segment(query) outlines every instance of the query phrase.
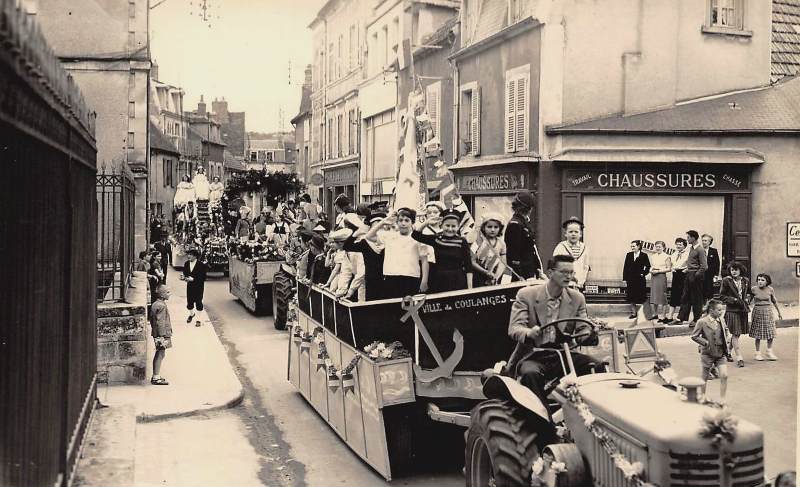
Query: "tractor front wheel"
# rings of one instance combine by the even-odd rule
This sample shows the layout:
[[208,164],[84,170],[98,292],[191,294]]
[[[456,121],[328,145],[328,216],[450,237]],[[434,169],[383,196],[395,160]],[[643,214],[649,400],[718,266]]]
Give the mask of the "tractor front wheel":
[[514,487],[531,485],[532,465],[540,455],[539,443],[539,435],[536,428],[537,420],[534,415],[510,401],[493,399],[478,404],[471,412],[471,424],[466,434],[465,461],[466,487]]
[[272,297],[274,328],[283,331],[286,327],[288,308],[295,291],[295,280],[293,276],[281,268],[275,273],[272,287],[273,299]]

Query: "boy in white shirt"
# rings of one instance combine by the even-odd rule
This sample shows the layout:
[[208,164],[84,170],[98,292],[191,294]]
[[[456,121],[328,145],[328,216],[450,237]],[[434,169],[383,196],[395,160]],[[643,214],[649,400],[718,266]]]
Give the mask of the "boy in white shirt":
[[378,234],[383,225],[374,225],[366,235],[367,240],[378,241],[384,246],[384,298],[403,297],[427,292],[428,286],[428,273],[429,269],[427,254],[423,245],[414,240],[411,235],[416,217],[416,212],[408,208],[402,208],[392,212],[383,220],[384,224],[397,224],[397,231],[388,231]]

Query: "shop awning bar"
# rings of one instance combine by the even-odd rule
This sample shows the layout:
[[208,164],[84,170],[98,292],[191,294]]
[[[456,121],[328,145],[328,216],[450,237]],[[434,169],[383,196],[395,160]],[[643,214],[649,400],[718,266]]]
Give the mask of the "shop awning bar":
[[552,162],[563,163],[628,163],[677,164],[732,164],[757,165],[765,162],[765,156],[758,151],[746,148],[694,148],[688,149],[666,148],[597,148],[580,147],[576,148],[566,148],[554,154],[551,158]]

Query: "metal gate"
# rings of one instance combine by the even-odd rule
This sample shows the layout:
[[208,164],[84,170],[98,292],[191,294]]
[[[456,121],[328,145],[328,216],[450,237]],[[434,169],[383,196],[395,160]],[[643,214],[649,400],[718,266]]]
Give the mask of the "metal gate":
[[77,88],[48,47],[33,20],[17,9],[15,0],[0,0],[0,181],[0,307],[0,486],[68,485],[95,400],[96,352],[96,244],[94,231],[97,220],[95,193],[96,153],[94,137],[94,115],[86,107]]

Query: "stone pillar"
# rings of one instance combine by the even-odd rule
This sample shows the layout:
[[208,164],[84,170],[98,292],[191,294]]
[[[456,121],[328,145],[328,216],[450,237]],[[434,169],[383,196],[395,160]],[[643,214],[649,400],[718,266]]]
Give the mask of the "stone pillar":
[[135,272],[132,278],[133,287],[129,288],[127,296],[129,303],[107,303],[99,304],[97,309],[98,371],[98,382],[110,383],[141,384],[146,379],[148,338],[147,329],[147,280],[144,272]]

